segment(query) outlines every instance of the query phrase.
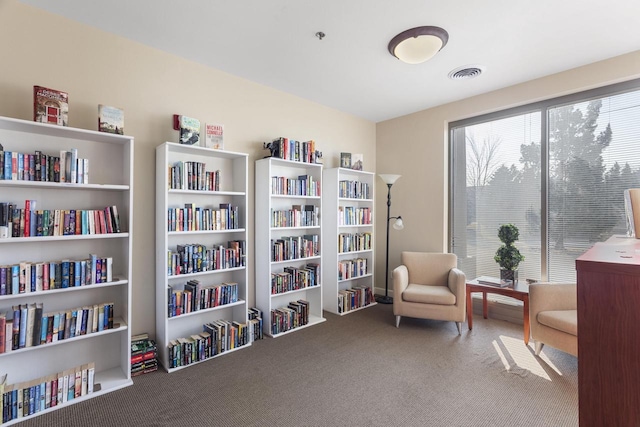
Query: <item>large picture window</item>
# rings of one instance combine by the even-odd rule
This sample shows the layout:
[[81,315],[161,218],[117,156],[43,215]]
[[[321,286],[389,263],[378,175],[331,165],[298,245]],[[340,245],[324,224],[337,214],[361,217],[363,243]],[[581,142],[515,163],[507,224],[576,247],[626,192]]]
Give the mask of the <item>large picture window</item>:
[[451,176],[450,205],[450,250],[458,255],[460,267],[469,278],[482,275],[499,276],[499,268],[493,257],[500,244],[497,234],[500,224],[513,223],[520,229],[520,239],[515,243],[526,259],[519,265],[519,277],[556,281],[576,281],[575,259],[596,242],[627,232],[624,208],[624,189],[640,187],[640,81],[633,81],[451,124],[450,130]]

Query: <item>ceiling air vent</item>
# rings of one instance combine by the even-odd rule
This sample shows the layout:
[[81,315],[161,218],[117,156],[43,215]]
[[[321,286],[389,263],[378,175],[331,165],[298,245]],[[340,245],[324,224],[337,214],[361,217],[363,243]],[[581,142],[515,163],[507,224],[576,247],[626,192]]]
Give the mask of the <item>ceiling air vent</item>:
[[448,77],[453,80],[471,79],[480,76],[484,70],[484,67],[475,65],[473,66],[465,66],[457,68],[449,72]]

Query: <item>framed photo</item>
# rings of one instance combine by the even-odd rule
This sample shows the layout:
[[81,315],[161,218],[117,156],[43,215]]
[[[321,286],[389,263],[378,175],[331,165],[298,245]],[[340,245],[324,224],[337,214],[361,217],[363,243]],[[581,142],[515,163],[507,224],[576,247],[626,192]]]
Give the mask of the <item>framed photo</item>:
[[351,168],[355,170],[363,170],[363,154],[360,153],[358,154],[355,153],[351,155]]
[[345,168],[351,168],[351,153],[341,152],[340,155],[340,167]]

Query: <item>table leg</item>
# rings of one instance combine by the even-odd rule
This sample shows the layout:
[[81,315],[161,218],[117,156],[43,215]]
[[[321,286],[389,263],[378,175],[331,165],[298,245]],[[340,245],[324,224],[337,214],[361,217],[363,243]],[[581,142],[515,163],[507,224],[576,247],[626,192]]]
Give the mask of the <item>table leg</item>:
[[472,305],[471,292],[469,288],[467,288],[466,293],[466,298],[467,316],[468,326],[469,330],[471,330],[473,321],[472,319],[473,315],[473,309]]
[[528,345],[530,334],[530,329],[529,306],[529,298],[526,294],[523,298],[524,307],[523,308],[523,313],[524,319],[523,317],[524,329],[524,339],[525,345]]
[[485,292],[483,292],[483,315],[484,319],[487,319],[488,317],[488,310],[487,293]]

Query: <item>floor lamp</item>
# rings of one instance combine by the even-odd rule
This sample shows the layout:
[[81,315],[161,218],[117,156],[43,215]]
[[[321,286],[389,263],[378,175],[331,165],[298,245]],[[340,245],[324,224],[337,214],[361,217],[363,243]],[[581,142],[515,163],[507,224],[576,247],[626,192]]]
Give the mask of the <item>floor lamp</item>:
[[385,296],[380,295],[376,296],[376,302],[384,304],[389,304],[393,303],[393,298],[388,295],[389,265],[389,241],[390,221],[394,218],[393,229],[400,230],[404,228],[403,221],[401,216],[393,217],[390,216],[391,199],[391,187],[402,175],[388,174],[379,174],[379,176],[386,184],[388,188],[387,205],[386,237],[385,284]]

